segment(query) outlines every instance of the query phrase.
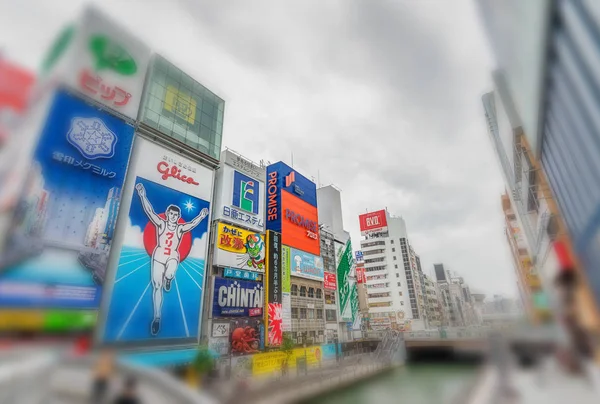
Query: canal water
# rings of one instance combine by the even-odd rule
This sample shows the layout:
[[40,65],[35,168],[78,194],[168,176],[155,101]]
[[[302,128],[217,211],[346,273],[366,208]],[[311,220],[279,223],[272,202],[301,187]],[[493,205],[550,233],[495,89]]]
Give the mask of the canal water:
[[305,404],[392,404],[441,404],[452,403],[468,385],[474,381],[478,369],[472,365],[446,363],[444,364],[418,363],[408,365],[364,382],[358,383],[352,387],[337,391],[306,402]]

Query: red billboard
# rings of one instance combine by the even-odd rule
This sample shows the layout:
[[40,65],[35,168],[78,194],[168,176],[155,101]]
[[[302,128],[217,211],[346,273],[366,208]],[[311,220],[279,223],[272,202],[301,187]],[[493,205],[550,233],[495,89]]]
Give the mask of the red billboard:
[[320,247],[318,217],[317,208],[298,197],[282,189],[281,194],[281,207],[282,211],[281,224],[282,244],[289,246],[316,256],[320,256]]
[[325,289],[336,290],[337,285],[336,282],[336,275],[333,273],[324,272],[324,287]]
[[357,283],[362,284],[362,283],[366,283],[365,268],[366,267],[358,266],[356,268],[356,275]]
[[379,211],[367,213],[359,216],[360,229],[362,233],[367,233],[385,228],[387,227],[386,210],[379,210]]
[[11,109],[20,114],[25,108],[27,104],[29,95],[35,79],[35,76],[29,71],[0,58],[0,110],[6,108]]

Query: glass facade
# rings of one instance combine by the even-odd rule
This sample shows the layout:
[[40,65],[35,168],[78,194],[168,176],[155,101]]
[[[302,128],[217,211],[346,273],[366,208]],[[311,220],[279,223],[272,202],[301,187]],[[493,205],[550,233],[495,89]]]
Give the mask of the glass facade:
[[552,57],[549,61],[545,118],[542,142],[542,164],[560,208],[588,274],[588,282],[600,302],[600,186],[600,159],[600,81],[600,3],[591,0],[577,1],[558,1],[557,14],[551,35]]
[[141,122],[180,142],[185,144],[219,161],[221,149],[224,111],[224,101],[178,68],[159,55],[155,55],[152,59],[139,117]]

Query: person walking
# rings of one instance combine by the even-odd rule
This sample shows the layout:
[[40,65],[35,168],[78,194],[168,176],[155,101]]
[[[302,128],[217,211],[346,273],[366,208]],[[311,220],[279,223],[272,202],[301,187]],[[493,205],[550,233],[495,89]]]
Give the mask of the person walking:
[[92,404],[100,404],[105,403],[110,382],[114,368],[114,354],[110,351],[103,351],[100,355],[94,369],[94,373],[92,387]]
[[137,380],[133,377],[129,377],[125,380],[123,388],[120,394],[114,399],[114,404],[141,404],[141,400],[139,398],[137,391]]

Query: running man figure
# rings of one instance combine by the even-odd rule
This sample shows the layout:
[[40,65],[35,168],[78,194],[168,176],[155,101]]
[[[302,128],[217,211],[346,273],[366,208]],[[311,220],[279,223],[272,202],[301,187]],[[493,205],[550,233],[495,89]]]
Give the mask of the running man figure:
[[197,217],[188,223],[179,224],[178,222],[181,217],[181,209],[175,205],[169,205],[166,210],[165,215],[165,219],[163,219],[156,214],[146,195],[145,187],[139,182],[136,187],[144,211],[156,229],[157,244],[152,254],[151,274],[153,289],[153,300],[154,314],[151,326],[151,335],[157,335],[160,329],[161,318],[163,299],[163,287],[166,292],[170,292],[171,284],[180,261],[179,248],[180,243],[184,234],[191,231],[201,223],[204,218],[208,215],[208,209],[204,208]]

